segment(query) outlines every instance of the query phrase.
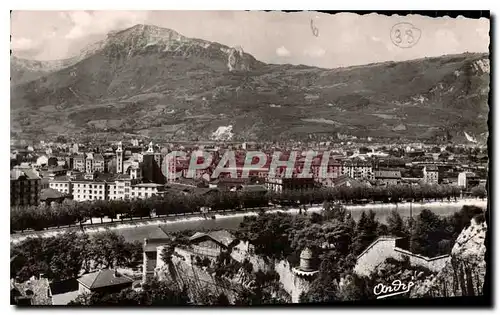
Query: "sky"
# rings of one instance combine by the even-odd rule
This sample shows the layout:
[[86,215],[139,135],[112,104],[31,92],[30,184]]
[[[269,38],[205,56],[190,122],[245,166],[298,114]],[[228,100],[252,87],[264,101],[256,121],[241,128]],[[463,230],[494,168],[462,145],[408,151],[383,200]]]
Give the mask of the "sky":
[[[41,60],[51,60],[67,58],[78,54],[80,50],[92,43],[105,38],[108,32],[127,28],[137,24],[149,24],[172,29],[185,36],[204,39],[233,47],[239,46],[259,60],[267,63],[292,64],[301,64],[326,68],[331,68],[388,61],[397,61],[468,52],[489,52],[490,34],[490,24],[488,19],[448,18],[450,17],[434,18],[416,15],[400,16],[389,16],[373,14],[360,15],[349,13],[330,14],[311,12],[286,13],[277,11],[268,12],[258,11],[14,11],[11,16],[11,49],[16,57]],[[394,43],[394,26],[399,23],[410,23],[417,34],[421,34],[411,47],[400,47]]]

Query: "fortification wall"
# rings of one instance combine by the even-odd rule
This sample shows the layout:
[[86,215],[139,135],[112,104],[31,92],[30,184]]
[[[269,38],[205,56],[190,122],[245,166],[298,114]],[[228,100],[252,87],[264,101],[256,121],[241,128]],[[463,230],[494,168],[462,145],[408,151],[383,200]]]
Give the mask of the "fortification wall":
[[282,284],[284,289],[291,297],[292,303],[299,303],[299,298],[301,293],[309,290],[311,282],[302,277],[297,276],[293,271],[288,261],[282,260],[275,263],[274,267],[276,271],[280,277],[280,281]]
[[409,258],[411,264],[424,267],[434,272],[439,272],[446,264],[450,259],[450,255],[444,255],[431,258],[416,254],[403,249],[396,247],[396,243],[397,237],[380,237],[364,250],[358,257],[354,271],[358,274],[367,276],[388,258],[394,258],[392,259],[402,260],[405,256]]

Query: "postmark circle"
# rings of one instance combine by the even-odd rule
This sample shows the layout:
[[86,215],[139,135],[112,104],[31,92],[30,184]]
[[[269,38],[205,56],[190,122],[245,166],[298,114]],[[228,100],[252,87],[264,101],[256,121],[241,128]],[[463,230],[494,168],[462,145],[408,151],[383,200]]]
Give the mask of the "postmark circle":
[[403,48],[408,48],[412,47],[417,44],[420,39],[421,35],[421,30],[417,28],[410,23],[406,22],[402,22],[394,25],[391,29],[390,35],[392,43],[396,46]]

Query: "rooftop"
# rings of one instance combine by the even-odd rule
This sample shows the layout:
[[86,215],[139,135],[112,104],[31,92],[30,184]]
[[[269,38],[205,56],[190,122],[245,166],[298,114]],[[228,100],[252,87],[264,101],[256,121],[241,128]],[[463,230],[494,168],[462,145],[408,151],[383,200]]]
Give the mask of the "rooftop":
[[133,185],[135,187],[150,187],[155,188],[159,187],[163,187],[165,186],[161,184],[151,183],[141,183]]
[[206,236],[226,246],[227,246],[235,240],[235,238],[229,231],[225,230],[220,230],[218,231],[212,231],[207,233],[197,232],[192,236],[188,239],[191,241],[201,238]]
[[10,171],[10,179],[13,180],[17,180],[23,177],[24,177],[28,179],[40,179],[40,178],[33,169],[14,169]]
[[374,174],[376,178],[389,179],[399,179],[402,177],[401,172],[402,171],[396,170],[376,170],[374,173]]
[[145,252],[155,252],[157,251],[157,247],[165,244],[171,241],[173,239],[169,238],[166,238],[167,234],[160,228],[159,228],[154,232],[156,233],[150,233],[150,235],[153,234],[157,234],[152,237],[145,238],[145,242],[143,248]]
[[56,190],[51,188],[47,188],[42,190],[40,196],[40,200],[43,201],[49,199],[57,199],[66,197],[67,195],[64,194]]
[[301,252],[300,257],[302,259],[309,259],[313,258],[313,254],[311,250],[308,248],[306,248]]
[[243,185],[241,191],[246,192],[266,192],[268,191],[266,187],[262,185]]
[[354,185],[359,186],[362,184],[357,180],[352,178],[346,175],[341,175],[332,180],[334,186],[338,186],[346,184],[353,186]]
[[438,167],[436,165],[430,164],[431,165],[426,165],[425,167],[426,171],[438,171]]
[[[127,174],[120,174],[104,173],[100,173],[95,176],[94,179],[86,179],[84,178],[85,174],[79,173],[74,175],[74,177],[71,181],[74,182],[113,182],[117,180],[129,180],[131,179],[129,175]],[[70,181],[70,179],[70,177],[66,175],[61,175],[63,176],[55,176],[53,180],[50,181],[54,182],[65,182]]]
[[130,285],[133,281],[132,279],[124,275],[116,274],[115,270],[109,269],[101,269],[103,270],[83,275],[77,281],[89,289],[94,289],[113,286],[118,285],[130,283]]

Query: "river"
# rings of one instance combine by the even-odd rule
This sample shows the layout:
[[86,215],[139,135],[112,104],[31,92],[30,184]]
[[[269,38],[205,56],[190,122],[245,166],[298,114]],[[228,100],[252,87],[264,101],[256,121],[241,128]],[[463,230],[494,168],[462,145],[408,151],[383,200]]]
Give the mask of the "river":
[[[86,233],[92,233],[109,229],[114,231],[119,234],[124,236],[127,241],[142,241],[146,238],[155,238],[164,237],[166,232],[173,232],[185,230],[228,229],[237,229],[245,216],[253,215],[257,215],[257,212],[246,212],[244,213],[236,213],[221,215],[216,215],[214,219],[206,219],[198,217],[192,217],[188,218],[180,217],[157,220],[127,224],[121,224],[107,228],[101,227],[92,227],[86,228]],[[422,210],[426,208],[441,216],[445,216],[450,215],[458,211],[465,205],[474,205],[485,209],[487,206],[487,200],[472,199],[463,199],[456,202],[432,202],[423,204],[417,203],[405,203],[396,205],[394,204],[373,204],[350,206],[346,206],[353,218],[357,221],[360,217],[362,212],[372,210],[375,212],[377,221],[384,223],[392,210],[396,209],[403,218],[410,217],[410,207],[412,216],[417,216]],[[273,212],[282,211],[293,214],[298,214],[298,209],[291,209],[287,210],[270,210],[266,212]],[[21,235],[14,237],[11,234],[11,241],[16,242],[20,241],[26,237]],[[323,207],[312,207],[307,212],[320,212]],[[54,235],[56,232],[45,232],[42,236],[47,236]]]

